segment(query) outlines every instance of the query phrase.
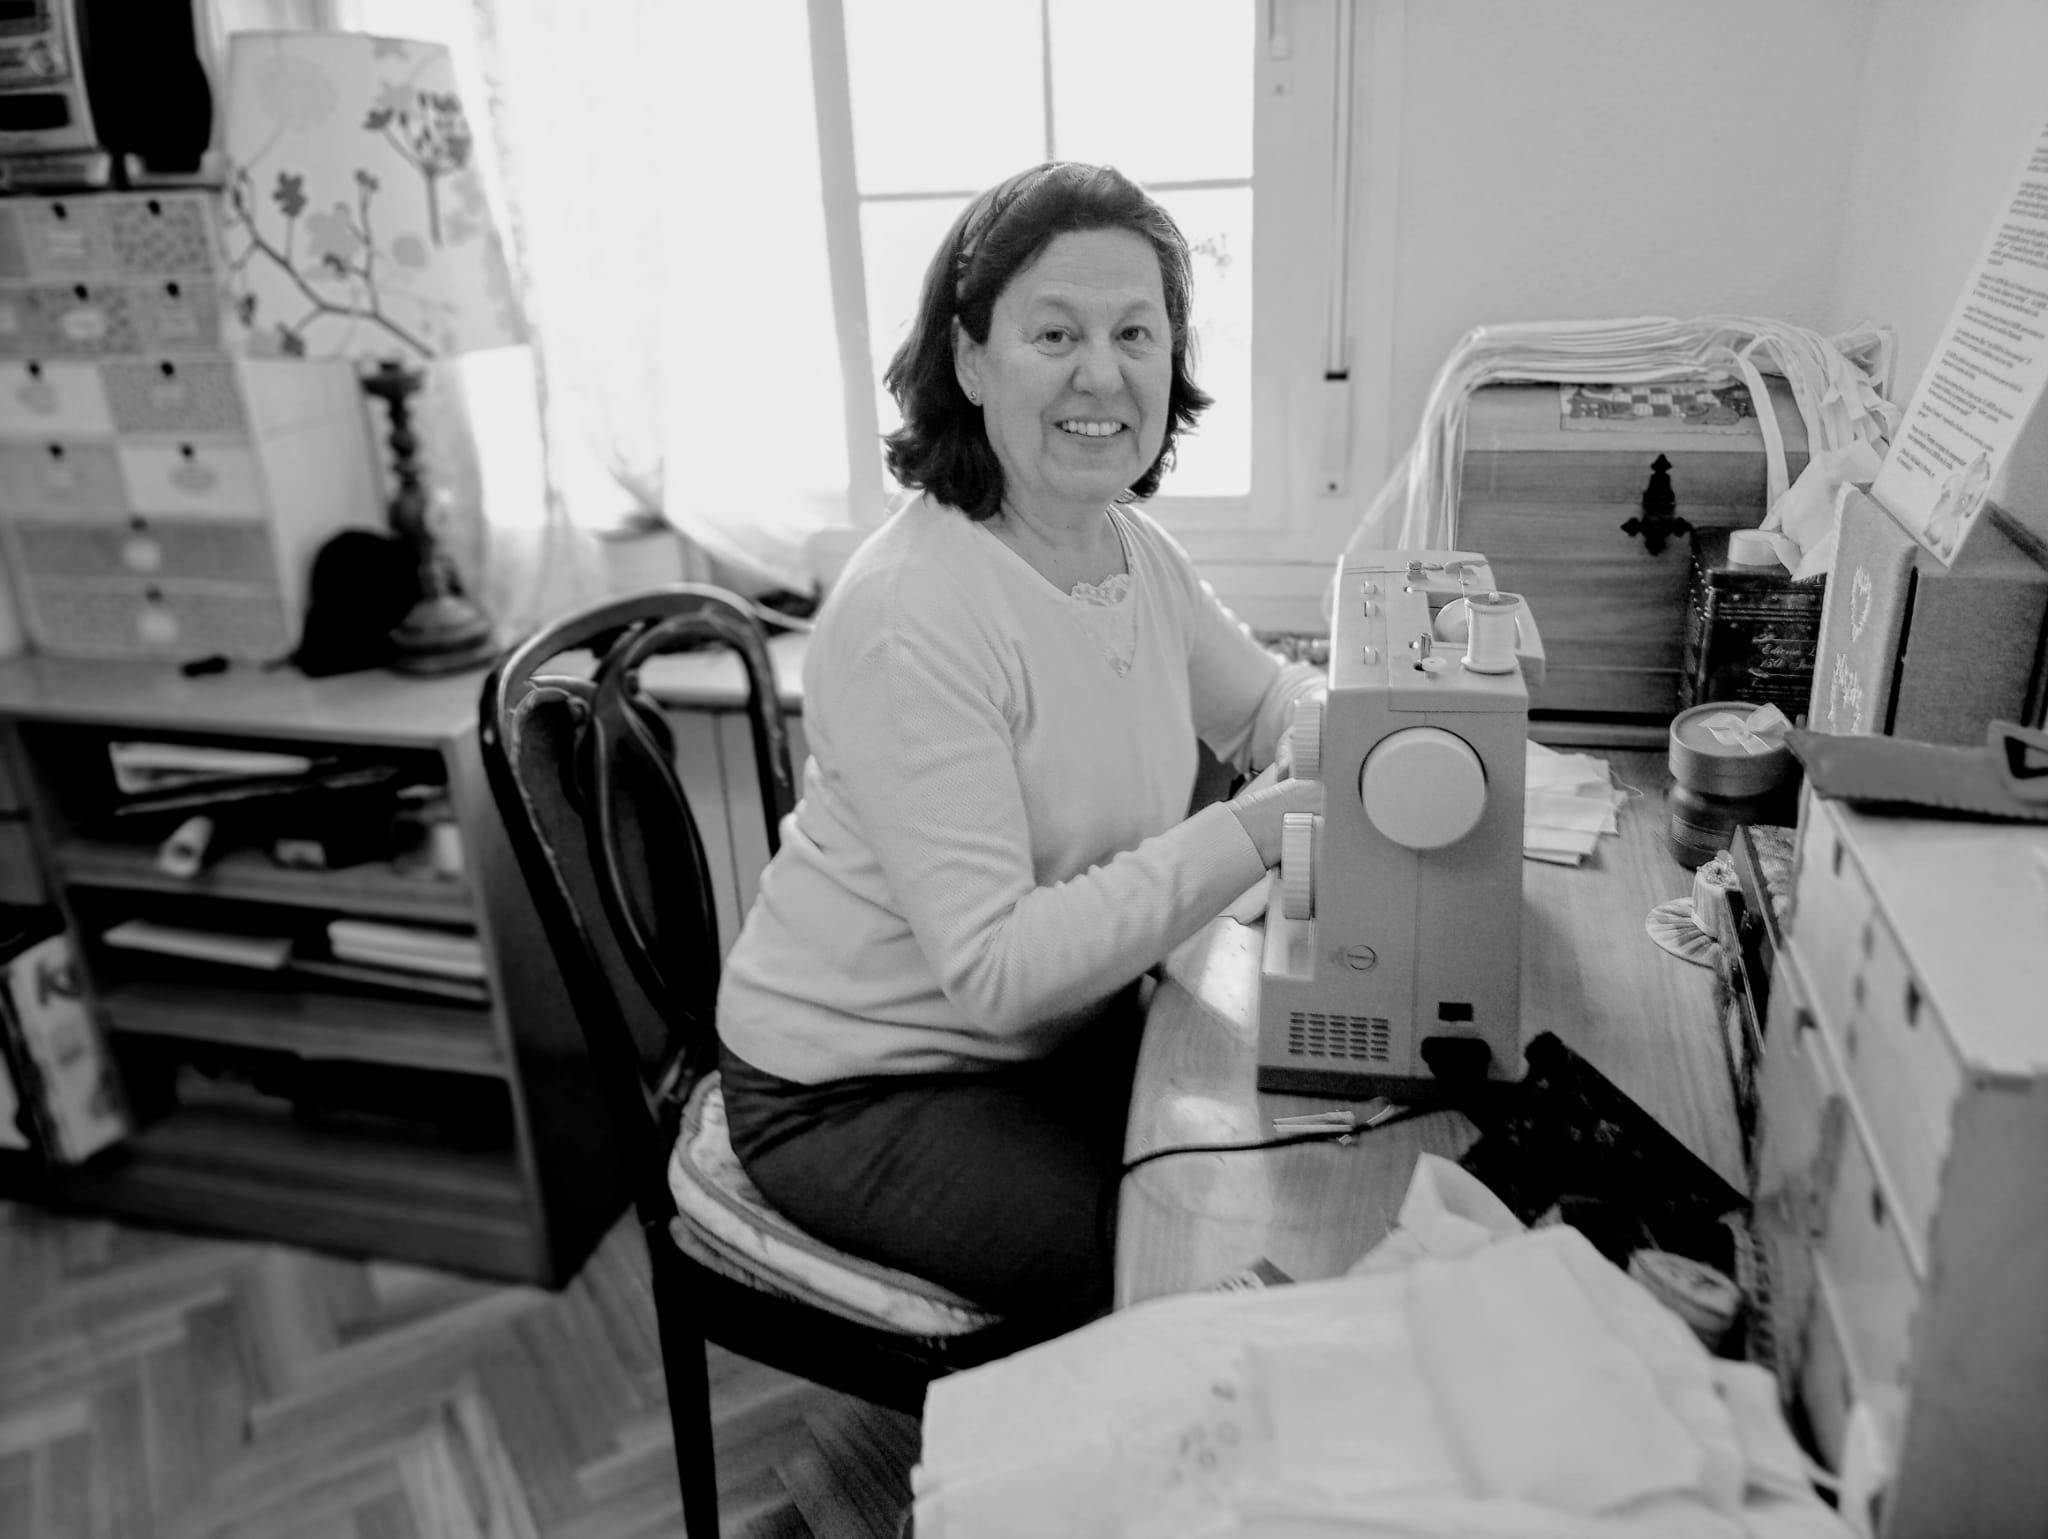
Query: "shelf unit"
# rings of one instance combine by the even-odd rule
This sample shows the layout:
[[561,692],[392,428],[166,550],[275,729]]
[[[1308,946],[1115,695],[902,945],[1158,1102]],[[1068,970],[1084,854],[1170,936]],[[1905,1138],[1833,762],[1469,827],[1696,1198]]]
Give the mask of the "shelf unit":
[[[0,664],[0,774],[17,789],[40,876],[72,933],[89,1001],[119,1064],[137,1125],[132,1137],[81,1167],[14,1178],[21,1196],[124,1217],[433,1265],[551,1287],[567,1280],[625,1205],[626,1185],[571,1007],[485,784],[476,748],[477,673],[424,681],[371,672],[315,682],[291,673],[245,669],[193,680],[159,664],[33,658]],[[105,745],[116,740],[164,741],[404,766],[406,780],[445,788],[465,856],[461,877],[430,877],[376,862],[327,872],[281,867],[258,845],[231,848],[190,880],[160,870],[155,857],[161,828],[128,829],[111,815],[118,798]],[[474,932],[486,961],[482,983],[424,978],[411,985],[302,947],[275,972],[117,948],[100,940],[110,926],[135,917],[204,928],[210,916],[222,925],[314,939],[339,916]]]

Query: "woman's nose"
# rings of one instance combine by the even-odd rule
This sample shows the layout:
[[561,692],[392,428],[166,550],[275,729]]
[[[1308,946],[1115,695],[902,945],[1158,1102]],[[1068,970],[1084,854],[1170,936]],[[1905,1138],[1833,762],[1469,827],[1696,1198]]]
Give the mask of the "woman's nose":
[[1106,395],[1115,393],[1121,386],[1121,370],[1116,350],[1108,339],[1084,343],[1076,360],[1075,383],[1077,388],[1091,394]]

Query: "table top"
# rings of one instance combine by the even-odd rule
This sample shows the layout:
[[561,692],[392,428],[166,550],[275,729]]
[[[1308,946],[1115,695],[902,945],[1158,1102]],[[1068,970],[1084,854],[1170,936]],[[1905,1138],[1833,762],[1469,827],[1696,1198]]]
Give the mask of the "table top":
[[[1607,755],[1617,779],[1644,792],[1621,809],[1618,831],[1580,868],[1525,861],[1522,1005],[1525,1040],[1552,1030],[1732,1185],[1746,1189],[1733,1092],[1708,970],[1667,954],[1645,934],[1644,917],[1659,902],[1690,893],[1692,878],[1665,843],[1667,774],[1659,754],[1618,750]],[[1117,1305],[1205,1287],[1264,1258],[1299,1282],[1338,1275],[1390,1230],[1420,1151],[1456,1158],[1478,1135],[1462,1114],[1444,1111],[1372,1132],[1350,1145],[1322,1144],[1252,1153],[1182,1155],[1150,1163],[1127,1178],[1118,1220]],[[1260,929],[1221,918],[1173,953],[1148,1017],[1127,1130],[1126,1157],[1176,1143],[1249,1141],[1272,1136],[1272,1117],[1348,1104],[1335,1099],[1261,1093],[1255,1087]]]

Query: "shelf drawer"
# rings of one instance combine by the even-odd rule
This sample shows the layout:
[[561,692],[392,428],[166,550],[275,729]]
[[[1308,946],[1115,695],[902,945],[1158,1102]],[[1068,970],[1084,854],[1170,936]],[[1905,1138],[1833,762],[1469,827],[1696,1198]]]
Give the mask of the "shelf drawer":
[[213,271],[217,250],[208,214],[209,195],[200,193],[135,194],[111,200],[106,205],[107,243],[116,270],[131,275],[204,274]]
[[130,509],[142,514],[261,514],[266,507],[261,468],[253,451],[246,444],[152,443],[122,443],[116,449]]
[[132,284],[129,289],[129,312],[142,350],[172,352],[192,350],[218,351],[222,344],[222,317],[219,293],[205,276],[176,276]]
[[80,282],[13,287],[0,295],[0,354],[24,358],[68,358],[118,356],[142,350],[125,289],[111,282]]
[[1843,1066],[1844,1080],[1870,1131],[1877,1162],[1902,1207],[1899,1219],[1916,1254],[1927,1255],[1958,1103],[1965,1093],[1965,1074],[1952,1037],[1877,901],[1828,804],[1808,798],[1791,944],[1814,996],[1814,1015]]
[[188,658],[216,655],[265,662],[286,653],[296,643],[281,595],[275,589],[145,583],[86,583],[46,578],[27,580],[23,594],[26,628],[44,650],[62,656],[118,658]]
[[276,579],[275,559],[268,525],[258,520],[150,520],[139,517],[118,521],[21,519],[9,530],[9,547],[17,568],[26,578],[88,579],[131,578],[272,584]]
[[162,357],[146,360],[111,361],[101,365],[106,398],[115,428],[124,433],[177,433],[244,435],[247,424],[233,363],[223,359],[189,359]]
[[0,359],[0,434],[42,438],[66,434],[104,435],[112,432],[114,420],[107,392],[97,365],[82,362]]
[[112,443],[77,440],[53,439],[37,442],[0,442],[0,507],[10,514],[81,514],[103,517],[127,511],[127,493],[118,456]]
[[116,264],[109,203],[98,197],[55,198],[9,201],[6,211],[14,225],[29,276],[60,277],[106,273]]

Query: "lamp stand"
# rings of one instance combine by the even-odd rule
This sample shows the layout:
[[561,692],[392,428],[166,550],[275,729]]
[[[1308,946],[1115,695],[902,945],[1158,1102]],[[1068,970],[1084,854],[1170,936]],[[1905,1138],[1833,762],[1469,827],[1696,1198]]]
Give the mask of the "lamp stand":
[[393,650],[390,666],[399,673],[435,676],[479,666],[491,660],[498,648],[487,612],[463,594],[452,564],[437,542],[430,520],[431,503],[417,454],[418,441],[411,424],[412,402],[424,383],[424,369],[408,363],[388,359],[361,377],[364,390],[384,403],[388,421],[387,439],[396,489],[387,510],[392,531],[408,544],[417,559],[420,597],[390,636]]

